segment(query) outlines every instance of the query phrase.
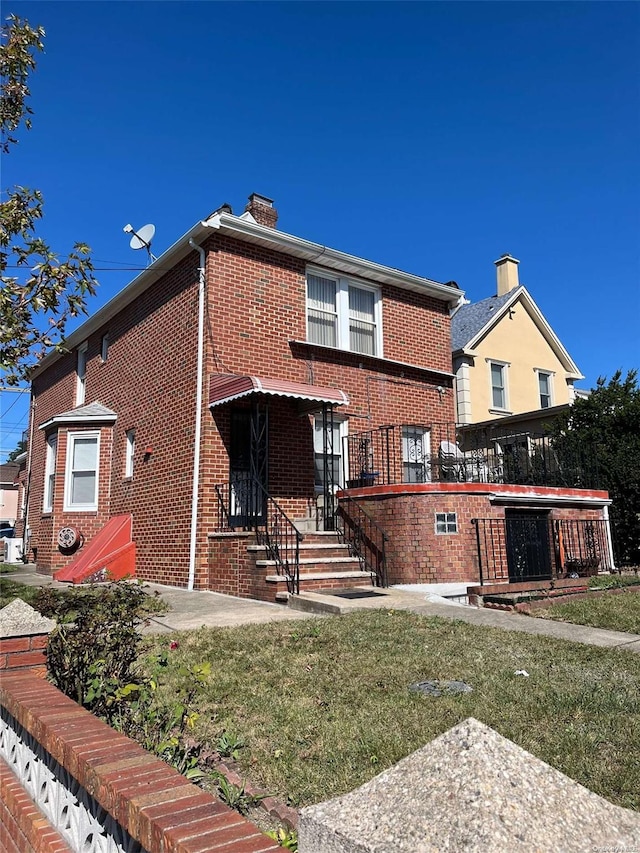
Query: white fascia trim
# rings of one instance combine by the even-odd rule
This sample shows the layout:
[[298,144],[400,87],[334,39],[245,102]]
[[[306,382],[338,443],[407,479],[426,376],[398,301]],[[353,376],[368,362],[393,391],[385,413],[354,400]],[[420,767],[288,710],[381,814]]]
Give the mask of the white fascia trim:
[[566,369],[566,378],[577,380],[585,378],[544,317],[542,313],[524,286],[520,285],[497,313],[490,318],[483,328],[479,330],[463,349],[464,354],[470,354],[474,347],[478,345],[492,327],[512,308],[513,304],[522,297],[522,302],[526,307],[532,319],[553,351]]
[[444,377],[450,379],[455,379],[455,373],[443,371],[433,368],[394,360],[384,357],[367,354],[341,348],[295,339],[290,339],[288,343],[307,347],[320,349],[379,362],[386,364],[419,371]]
[[598,507],[603,507],[611,504],[613,500],[593,497],[574,497],[568,496],[546,497],[533,493],[526,495],[515,495],[508,493],[493,493],[488,496],[491,503],[511,503],[534,504],[549,506],[560,504],[586,505]]
[[264,226],[258,225],[231,214],[216,213],[205,223],[209,227],[234,234],[242,239],[261,244],[290,255],[314,262],[326,268],[361,277],[370,281],[389,284],[405,289],[425,293],[454,306],[464,294],[457,288],[392,268],[355,256]]
[[113,424],[117,419],[117,415],[80,415],[54,416],[39,426],[38,430],[45,430],[51,426],[63,424]]

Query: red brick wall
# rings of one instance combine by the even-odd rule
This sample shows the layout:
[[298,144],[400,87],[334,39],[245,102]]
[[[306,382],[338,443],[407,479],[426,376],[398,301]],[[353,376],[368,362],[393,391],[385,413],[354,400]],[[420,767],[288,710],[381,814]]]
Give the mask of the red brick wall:
[[36,634],[3,638],[0,647],[0,671],[4,674],[9,670],[28,670],[34,675],[41,677],[46,677],[46,656],[45,652],[48,640],[48,634]]
[[[219,853],[268,853],[281,849],[249,821],[188,781],[165,763],[146,752],[127,737],[114,731],[48,683],[23,674],[14,674],[3,677],[0,687],[0,702],[13,716],[125,829],[149,851],[176,849],[186,853],[215,849]],[[43,816],[38,820],[29,804],[13,785],[6,788],[4,768],[0,765],[0,781],[6,810],[10,811],[0,832],[0,839],[5,838],[18,819],[25,835],[25,818],[30,816],[37,833],[33,843],[6,849],[19,851],[44,850],[62,853],[67,850]],[[10,807],[20,798],[19,808]]]

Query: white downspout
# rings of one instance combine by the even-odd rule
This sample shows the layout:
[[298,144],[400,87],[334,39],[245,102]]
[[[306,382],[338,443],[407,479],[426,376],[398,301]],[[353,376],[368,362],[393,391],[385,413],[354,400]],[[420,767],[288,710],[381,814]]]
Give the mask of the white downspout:
[[196,557],[198,510],[199,486],[200,449],[201,439],[203,366],[204,357],[203,348],[204,335],[205,291],[206,254],[205,250],[190,238],[189,245],[200,254],[198,297],[198,332],[196,409],[195,416],[192,499],[191,526],[189,562],[188,590],[194,590]]
[[606,503],[603,507],[603,518],[605,522],[607,541],[611,571],[615,571],[616,569],[614,560],[614,556],[609,515],[609,507]]

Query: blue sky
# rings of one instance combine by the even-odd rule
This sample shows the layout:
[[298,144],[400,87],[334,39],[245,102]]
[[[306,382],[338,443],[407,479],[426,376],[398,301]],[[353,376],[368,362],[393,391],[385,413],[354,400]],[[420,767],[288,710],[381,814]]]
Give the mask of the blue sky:
[[[282,230],[373,260],[441,281],[455,280],[473,302],[495,293],[495,259],[507,251],[521,260],[519,276],[586,377],[581,386],[592,387],[598,375],[638,366],[640,306],[640,4],[627,2],[263,3],[239,2],[5,2],[2,15],[14,12],[46,27],[46,50],[32,79],[33,128],[2,163],[2,188],[15,183],[42,189],[47,208],[40,232],[62,254],[80,239],[91,245],[101,287],[89,310],[94,312],[135,275],[145,253],[131,251],[122,226],[155,223],[154,253],[158,255],[195,222],[226,201],[240,214],[251,191],[274,197]],[[14,447],[27,420],[27,397],[2,393],[2,458]]]

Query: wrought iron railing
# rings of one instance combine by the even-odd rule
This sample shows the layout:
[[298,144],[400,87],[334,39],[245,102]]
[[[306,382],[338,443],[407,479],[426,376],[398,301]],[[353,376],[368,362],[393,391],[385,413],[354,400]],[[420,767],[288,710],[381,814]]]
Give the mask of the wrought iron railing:
[[450,482],[481,482],[501,484],[524,484],[597,489],[599,480],[595,453],[588,447],[576,447],[555,436],[528,432],[509,432],[497,427],[460,427],[450,423],[432,423],[423,425],[386,425],[376,429],[350,435],[346,438],[348,467],[344,476],[347,488],[406,483]]
[[473,519],[476,535],[480,583],[520,582],[595,575],[599,572],[614,570],[606,520],[552,519],[546,516],[520,514],[514,517]]
[[388,537],[386,533],[356,501],[348,495],[343,493],[339,498],[336,516],[337,522],[336,528],[341,539],[348,544],[353,554],[359,558],[363,570],[375,574],[376,586],[387,587],[386,564],[386,544]]
[[218,504],[218,531],[249,530],[255,532],[257,542],[265,547],[268,559],[275,561],[277,573],[286,577],[288,591],[292,594],[298,594],[300,581],[300,543],[303,537],[284,511],[259,481],[248,476],[238,477],[228,483],[218,484],[214,486]]

